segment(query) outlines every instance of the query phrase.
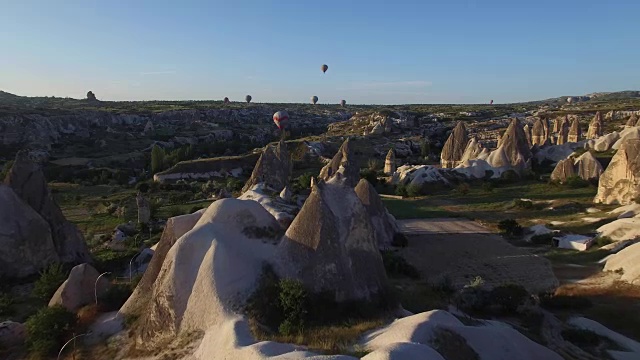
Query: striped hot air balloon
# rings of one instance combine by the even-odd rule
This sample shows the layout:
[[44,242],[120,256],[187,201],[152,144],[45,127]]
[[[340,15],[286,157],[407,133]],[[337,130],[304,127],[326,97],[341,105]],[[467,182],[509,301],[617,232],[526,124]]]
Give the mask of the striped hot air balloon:
[[273,120],[277,127],[281,130],[285,129],[288,125],[289,118],[289,114],[285,111],[279,111],[273,114]]

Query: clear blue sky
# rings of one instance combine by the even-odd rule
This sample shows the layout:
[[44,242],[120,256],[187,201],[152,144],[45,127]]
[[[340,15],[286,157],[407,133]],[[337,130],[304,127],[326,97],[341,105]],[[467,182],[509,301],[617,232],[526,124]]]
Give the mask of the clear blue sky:
[[[483,103],[493,99],[498,103],[532,100],[600,91],[637,90],[640,86],[640,0],[514,0],[316,1],[290,0],[268,1],[169,1],[105,0],[59,1],[0,0],[0,89],[21,95],[83,97],[91,89],[102,100],[189,99],[220,99],[226,96],[238,101],[250,93],[256,102],[307,102],[311,95],[317,95],[322,103],[335,103],[344,98],[350,103]],[[330,66],[326,75],[319,68],[324,62]]]

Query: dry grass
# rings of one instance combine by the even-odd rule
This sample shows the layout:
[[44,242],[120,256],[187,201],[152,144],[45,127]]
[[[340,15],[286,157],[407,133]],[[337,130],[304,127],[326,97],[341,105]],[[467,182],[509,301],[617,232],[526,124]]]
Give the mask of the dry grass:
[[284,343],[288,343],[306,346],[309,350],[325,354],[352,354],[363,355],[367,352],[360,349],[354,348],[355,343],[364,333],[382,327],[386,323],[385,319],[376,319],[374,320],[360,320],[348,321],[343,325],[321,326],[307,328],[296,335],[286,336],[275,334],[270,334],[253,321],[251,321],[251,328],[252,332],[258,341],[274,341]]

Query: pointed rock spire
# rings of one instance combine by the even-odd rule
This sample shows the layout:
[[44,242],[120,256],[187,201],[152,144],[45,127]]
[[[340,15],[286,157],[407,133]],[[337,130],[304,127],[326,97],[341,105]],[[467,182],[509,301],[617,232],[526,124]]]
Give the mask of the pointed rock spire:
[[288,185],[292,170],[292,162],[290,154],[287,149],[286,144],[282,138],[276,146],[271,145],[267,145],[260,156],[249,179],[241,191],[245,192],[261,182],[267,187],[276,192],[280,192],[284,187]]
[[396,170],[396,156],[395,149],[391,148],[388,153],[385,159],[384,169],[384,173],[388,175],[392,175]]
[[443,147],[441,155],[441,166],[444,168],[453,168],[460,164],[463,155],[468,142],[468,132],[463,122],[459,121],[456,125]]
[[570,127],[567,138],[568,142],[575,142],[573,143],[580,141],[582,134],[581,129],[578,118],[576,116],[571,122]]
[[319,175],[319,179],[327,181],[334,177],[336,173],[340,172],[344,180],[349,186],[354,187],[359,180],[359,167],[349,138],[347,138],[330,162],[322,168]]

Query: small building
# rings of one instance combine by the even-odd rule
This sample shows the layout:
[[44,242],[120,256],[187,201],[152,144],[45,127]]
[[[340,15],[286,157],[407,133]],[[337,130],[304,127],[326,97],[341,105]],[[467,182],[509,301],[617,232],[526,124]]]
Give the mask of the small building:
[[568,235],[553,237],[553,242],[556,247],[564,249],[571,249],[581,251],[585,251],[591,247],[594,242],[594,238],[582,235],[572,234]]

